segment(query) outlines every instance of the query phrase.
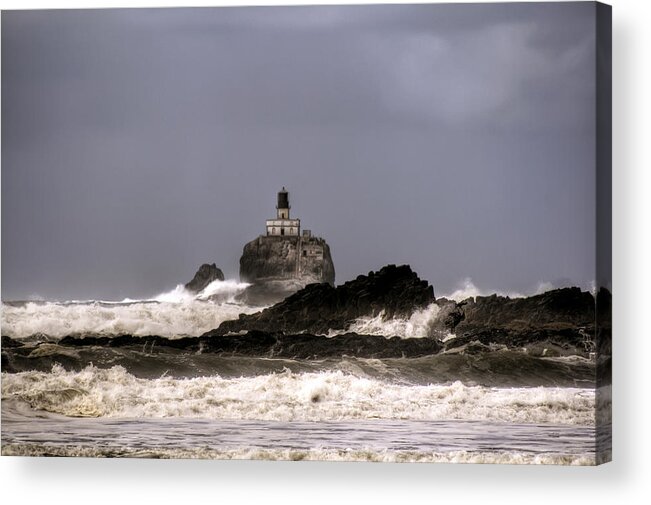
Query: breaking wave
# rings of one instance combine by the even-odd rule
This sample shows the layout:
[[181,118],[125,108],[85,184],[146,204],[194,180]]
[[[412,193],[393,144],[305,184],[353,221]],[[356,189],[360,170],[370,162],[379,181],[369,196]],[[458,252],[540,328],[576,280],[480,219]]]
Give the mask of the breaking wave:
[[261,307],[253,307],[238,303],[234,299],[249,285],[230,280],[222,281],[217,280],[208,285],[205,289],[197,294],[192,293],[180,285],[174,289],[149,299],[137,300],[126,299],[122,301],[28,302],[11,302],[2,304],[2,334],[17,339],[25,339],[34,335],[46,336],[56,339],[69,335],[82,334],[114,335],[129,334],[141,336],[158,335],[169,338],[198,335],[217,327],[223,321],[237,318],[240,313],[250,313],[258,311]]
[[[507,296],[511,298],[520,298],[526,295],[515,292],[504,292],[488,291],[482,290],[475,285],[470,277],[466,277],[460,282],[456,290],[451,293],[442,295],[445,298],[459,302],[469,298],[474,298],[480,296],[485,296],[493,294],[496,294],[500,296]],[[537,294],[538,290],[537,291],[533,294]]]
[[186,289],[183,284],[178,284],[174,290],[157,295],[151,301],[174,303],[185,303],[197,300],[207,300],[227,302],[232,302],[236,295],[240,294],[249,284],[245,283],[241,283],[234,280],[215,280],[198,293],[194,293]]
[[[373,335],[389,337],[398,336],[404,338],[425,338],[431,336],[431,330],[432,326],[436,321],[440,311],[439,305],[433,303],[423,309],[415,311],[409,318],[400,318],[384,319],[384,311],[376,316],[359,318],[348,327],[346,331],[352,332],[364,335]],[[329,336],[333,336],[342,332],[331,331]]]
[[[2,334],[17,339],[23,340],[33,336],[56,339],[69,335],[93,334],[106,336],[128,334],[139,336],[156,335],[168,338],[175,338],[183,336],[198,336],[217,327],[224,321],[237,319],[240,313],[251,314],[264,308],[238,303],[237,298],[249,285],[232,280],[215,280],[199,293],[191,293],[181,283],[173,289],[145,299],[125,299],[121,301],[98,301],[94,300],[59,302],[33,300],[24,302],[2,302]],[[345,331],[366,335],[374,335],[387,337],[420,338],[433,336],[432,330],[441,312],[437,304],[433,303],[423,309],[415,311],[410,317],[385,319],[383,312],[373,317],[362,317],[353,322]],[[472,297],[483,296],[496,293],[480,290],[470,278],[465,278],[453,293],[443,295],[444,298],[459,301]],[[554,287],[549,283],[541,283],[532,294],[538,294]],[[525,296],[514,292],[496,292],[501,296],[516,298]],[[333,336],[343,332],[331,330],[327,336]]]
[[363,419],[440,420],[480,420],[519,423],[543,423],[595,425],[595,394],[594,389],[550,387],[524,388],[502,388],[465,385],[461,383],[419,385],[399,384],[336,371],[296,373],[288,371],[251,377],[224,378],[217,376],[179,379],[164,376],[156,379],[139,379],[119,366],[102,370],[91,365],[78,372],[68,371],[56,364],[50,372],[24,372],[13,374],[2,373],[2,400],[25,402],[33,409],[75,417],[104,417],[137,418],[187,417],[217,419],[295,421],[355,420]]
[[[541,281],[524,292],[510,291],[499,291],[482,289],[476,286],[471,277],[466,277],[459,282],[455,290],[448,294],[440,295],[442,297],[459,302],[469,298],[474,298],[480,296],[489,296],[494,294],[501,296],[512,298],[520,298],[538,295],[551,290],[571,286],[576,284],[567,279],[560,280],[553,282]],[[581,289],[596,294],[596,283],[594,280],[581,285]]]

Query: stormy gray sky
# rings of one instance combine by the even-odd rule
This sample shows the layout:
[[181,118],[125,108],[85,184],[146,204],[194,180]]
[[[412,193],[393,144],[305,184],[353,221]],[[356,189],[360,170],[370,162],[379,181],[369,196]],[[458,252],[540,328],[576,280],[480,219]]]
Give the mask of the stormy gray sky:
[[274,216],[275,194],[283,185],[289,188],[293,215],[330,243],[339,283],[389,263],[408,263],[440,293],[452,292],[467,277],[483,291],[531,292],[540,282],[587,284],[594,279],[595,208],[594,137],[595,12],[593,3],[555,3],[458,5],[32,11],[2,12],[2,298],[113,299],[153,295],[190,279],[201,262],[216,262],[228,277],[237,277],[242,246],[264,231],[264,219]]

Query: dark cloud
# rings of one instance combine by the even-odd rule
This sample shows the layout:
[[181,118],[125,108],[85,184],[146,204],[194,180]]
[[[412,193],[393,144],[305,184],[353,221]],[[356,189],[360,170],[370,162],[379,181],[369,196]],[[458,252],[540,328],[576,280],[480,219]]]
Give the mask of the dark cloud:
[[263,231],[264,219],[273,212],[275,192],[282,184],[290,188],[294,210],[305,226],[326,237],[332,246],[339,282],[389,262],[408,262],[439,291],[450,291],[466,276],[487,289],[523,291],[560,277],[582,285],[594,279],[594,5],[590,3],[405,6],[106,10],[2,12],[2,297],[19,298],[35,293],[60,298],[143,296],[189,279],[200,262],[213,261],[235,277],[242,245]]

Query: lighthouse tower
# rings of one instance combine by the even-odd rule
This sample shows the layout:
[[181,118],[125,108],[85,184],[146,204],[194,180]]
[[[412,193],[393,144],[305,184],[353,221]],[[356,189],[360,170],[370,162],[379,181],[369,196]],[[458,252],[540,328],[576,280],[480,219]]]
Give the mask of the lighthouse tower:
[[277,199],[277,207],[276,205],[277,213],[277,219],[281,219],[284,220],[289,219],[289,211],[291,207],[289,204],[289,195],[284,186],[281,191],[278,192]]
[[277,193],[277,214],[275,219],[266,220],[266,232],[267,236],[279,236],[296,237],[300,235],[300,219],[290,219],[290,211],[291,207],[289,203],[289,193],[284,187]]

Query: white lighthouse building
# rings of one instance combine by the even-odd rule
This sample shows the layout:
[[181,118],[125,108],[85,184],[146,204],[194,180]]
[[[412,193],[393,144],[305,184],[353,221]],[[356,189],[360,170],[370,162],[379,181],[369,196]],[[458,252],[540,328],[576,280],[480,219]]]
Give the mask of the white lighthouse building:
[[266,220],[266,236],[291,236],[295,237],[300,235],[300,219],[290,219],[290,211],[291,207],[289,203],[289,195],[284,186],[281,191],[278,192],[277,199],[277,215],[275,219]]

